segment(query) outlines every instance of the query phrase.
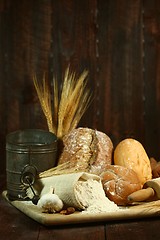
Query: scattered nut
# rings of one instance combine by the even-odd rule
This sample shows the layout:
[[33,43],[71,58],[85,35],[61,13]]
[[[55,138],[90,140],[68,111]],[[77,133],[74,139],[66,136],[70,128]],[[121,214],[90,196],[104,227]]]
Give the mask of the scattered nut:
[[66,210],[62,210],[61,209],[60,214],[65,215],[67,214],[67,210],[65,209]]
[[68,208],[60,211],[60,214],[67,215],[71,214],[75,212],[75,208],[73,207],[68,207]]
[[75,208],[73,207],[68,207],[67,210],[67,214],[71,214],[75,212]]

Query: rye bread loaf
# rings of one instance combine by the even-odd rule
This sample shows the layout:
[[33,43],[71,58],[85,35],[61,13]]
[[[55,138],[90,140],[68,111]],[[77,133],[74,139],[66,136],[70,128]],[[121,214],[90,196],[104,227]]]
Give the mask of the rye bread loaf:
[[141,184],[137,175],[133,170],[122,166],[114,165],[108,165],[107,170],[100,174],[101,179],[103,187],[104,190],[106,195],[110,200],[114,202],[118,205],[127,205],[128,203],[127,196],[136,191],[141,189]]
[[59,158],[58,165],[62,164],[69,161],[69,162],[74,163],[77,167],[78,170],[84,171],[96,174],[100,174],[101,172],[105,170],[107,165],[112,163],[113,144],[109,136],[102,132],[88,128],[84,128],[80,127],[73,130],[63,137],[63,150]]

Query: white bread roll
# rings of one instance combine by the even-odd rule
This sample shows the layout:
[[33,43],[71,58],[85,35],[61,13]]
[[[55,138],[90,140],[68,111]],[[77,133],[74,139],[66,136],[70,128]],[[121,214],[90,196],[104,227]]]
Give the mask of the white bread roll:
[[152,178],[152,172],[151,168],[150,161],[147,154],[145,150],[140,142],[134,139],[130,138],[126,138],[119,143],[115,149],[114,154],[114,164],[124,166],[133,170],[137,173],[138,176],[142,186],[144,185],[144,183]]
[[108,165],[107,170],[105,171],[101,174],[100,175],[103,187],[104,190],[107,197],[112,201],[118,205],[127,205],[128,203],[128,195],[129,195],[134,192],[141,189],[141,184],[137,175],[133,170],[122,166],[114,165]]

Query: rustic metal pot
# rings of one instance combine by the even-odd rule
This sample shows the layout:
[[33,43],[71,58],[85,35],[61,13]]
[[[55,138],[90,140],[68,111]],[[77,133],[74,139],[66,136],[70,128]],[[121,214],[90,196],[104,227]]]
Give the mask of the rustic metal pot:
[[26,189],[31,183],[31,186],[34,182],[38,173],[42,172],[55,166],[56,165],[57,149],[57,137],[52,133],[47,131],[36,129],[28,129],[26,130],[13,132],[7,135],[6,140],[6,162],[7,184],[7,192],[9,200],[25,200],[27,196],[26,195]]

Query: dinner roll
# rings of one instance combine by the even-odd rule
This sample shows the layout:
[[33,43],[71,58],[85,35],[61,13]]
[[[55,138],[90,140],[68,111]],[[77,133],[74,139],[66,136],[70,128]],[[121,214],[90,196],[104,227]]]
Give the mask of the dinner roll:
[[141,189],[141,184],[137,175],[133,170],[122,166],[114,165],[108,165],[107,170],[104,172],[100,174],[100,175],[102,182],[103,187],[106,195],[110,200],[115,202],[118,205],[127,205],[128,203],[127,196],[136,191]]

